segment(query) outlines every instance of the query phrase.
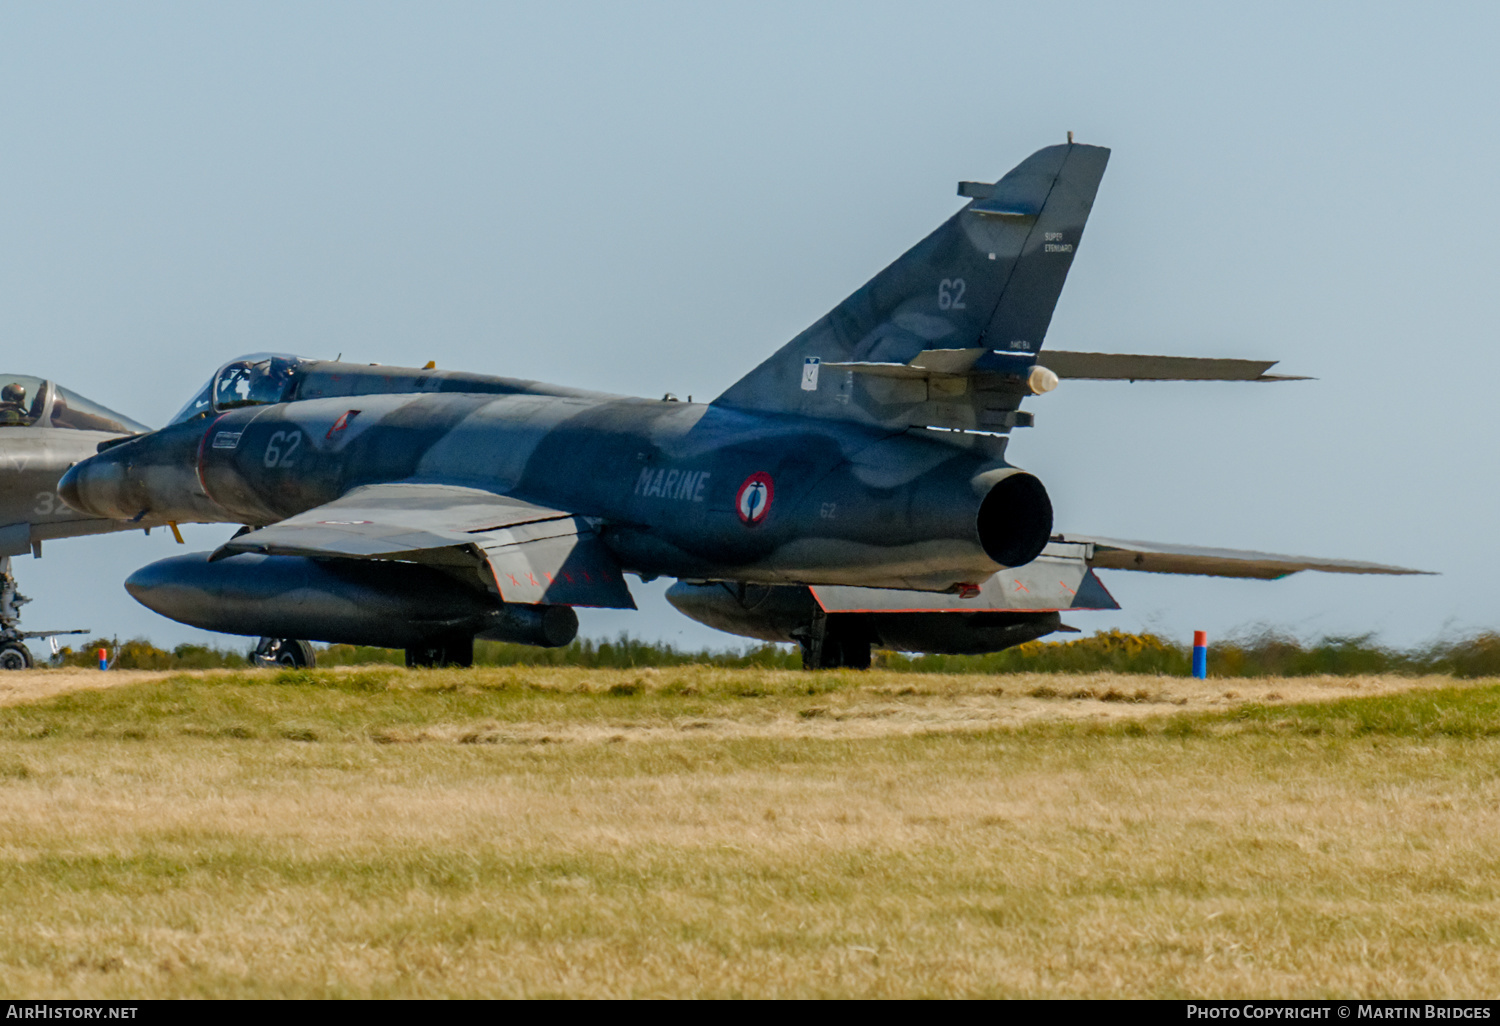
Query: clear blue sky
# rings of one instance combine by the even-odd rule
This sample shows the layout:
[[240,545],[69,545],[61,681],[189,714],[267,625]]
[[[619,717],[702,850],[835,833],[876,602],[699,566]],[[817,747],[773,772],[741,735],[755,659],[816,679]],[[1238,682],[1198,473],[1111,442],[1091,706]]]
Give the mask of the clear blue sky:
[[[727,4],[257,3],[6,3],[0,7],[0,323],[7,371],[44,375],[147,423],[161,424],[221,361],[255,349],[466,369],[634,394],[713,396],[957,209],[956,180],[995,177],[1067,131],[1115,151],[1047,344],[1056,348],[1281,358],[1281,370],[1320,380],[1279,386],[1070,383],[1029,403],[1038,426],[1015,434],[1010,455],[1048,483],[1063,530],[1372,560],[1442,571],[1442,577],[1383,579],[1306,574],[1272,583],[1113,573],[1104,578],[1126,610],[1069,617],[1081,629],[1149,627],[1179,639],[1262,622],[1306,634],[1374,631],[1398,645],[1500,623],[1500,562],[1491,528],[1500,498],[1491,421],[1497,315],[1500,7],[1490,4]],[[44,560],[17,559],[32,628],[78,626],[172,643],[203,636],[138,608],[119,585],[130,569],[175,551],[169,538],[135,534],[48,544]],[[643,612],[585,616],[585,630],[715,644],[731,642],[672,613],[655,586],[638,588]],[[217,545],[227,528],[189,529],[194,548]]]

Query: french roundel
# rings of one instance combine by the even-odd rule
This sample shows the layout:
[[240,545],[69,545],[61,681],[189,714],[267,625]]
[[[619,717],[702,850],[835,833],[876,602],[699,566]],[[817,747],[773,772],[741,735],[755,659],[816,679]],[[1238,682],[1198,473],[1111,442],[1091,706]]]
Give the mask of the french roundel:
[[755,526],[762,522],[768,514],[774,497],[774,485],[770,474],[759,472],[748,477],[740,487],[736,495],[736,509],[741,520],[748,525]]

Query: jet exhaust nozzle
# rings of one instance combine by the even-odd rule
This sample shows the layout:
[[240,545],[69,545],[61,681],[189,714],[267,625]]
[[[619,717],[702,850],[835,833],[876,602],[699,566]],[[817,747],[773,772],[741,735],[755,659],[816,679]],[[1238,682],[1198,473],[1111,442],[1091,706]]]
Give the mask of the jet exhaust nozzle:
[[1030,473],[1014,472],[1002,478],[990,488],[980,506],[976,524],[980,542],[988,557],[1005,568],[1026,565],[1040,555],[1052,534],[1053,511],[1050,499],[1041,481]]

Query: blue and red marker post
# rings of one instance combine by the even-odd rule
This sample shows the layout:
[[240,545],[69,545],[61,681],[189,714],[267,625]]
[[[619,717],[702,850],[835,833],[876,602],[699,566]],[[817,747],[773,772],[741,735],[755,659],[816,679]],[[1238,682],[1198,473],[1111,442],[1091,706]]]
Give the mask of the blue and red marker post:
[[1192,676],[1198,679],[1206,679],[1207,673],[1207,640],[1206,631],[1194,631],[1192,655]]
[[98,650],[99,664],[99,669],[102,671],[108,671],[107,649],[102,647]]

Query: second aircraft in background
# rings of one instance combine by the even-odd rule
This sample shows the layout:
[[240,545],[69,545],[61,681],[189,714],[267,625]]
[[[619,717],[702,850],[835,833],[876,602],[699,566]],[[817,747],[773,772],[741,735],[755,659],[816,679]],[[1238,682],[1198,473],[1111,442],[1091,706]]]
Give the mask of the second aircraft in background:
[[30,600],[18,593],[10,557],[28,553],[40,558],[44,541],[117,531],[148,528],[161,522],[145,516],[128,522],[81,513],[59,501],[57,481],[70,466],[95,454],[99,447],[151,429],[48,380],[28,375],[0,374],[0,670],[24,669],[32,665],[33,658],[26,640],[86,631],[24,631],[20,625],[20,607]]

